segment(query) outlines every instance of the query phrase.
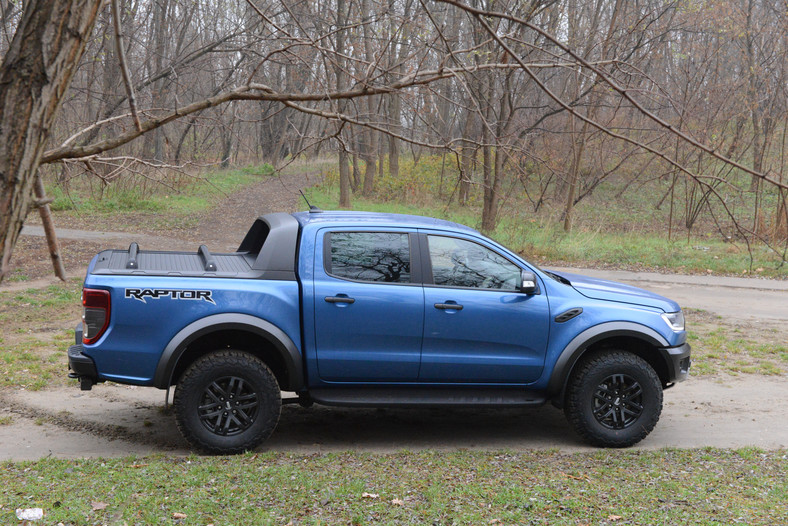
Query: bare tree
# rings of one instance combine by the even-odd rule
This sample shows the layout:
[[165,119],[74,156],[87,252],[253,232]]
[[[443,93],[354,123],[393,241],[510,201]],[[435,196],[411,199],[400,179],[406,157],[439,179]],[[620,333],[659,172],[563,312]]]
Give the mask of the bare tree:
[[0,279],[4,277],[24,220],[33,202],[34,185],[42,154],[61,103],[85,47],[86,39],[93,29],[102,0],[30,0],[26,4],[13,38],[0,66],[0,83],[3,87],[0,102]]

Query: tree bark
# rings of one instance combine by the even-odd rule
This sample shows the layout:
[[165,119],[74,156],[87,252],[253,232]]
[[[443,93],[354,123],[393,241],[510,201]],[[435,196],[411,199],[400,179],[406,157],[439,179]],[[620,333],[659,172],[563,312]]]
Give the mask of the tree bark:
[[[337,59],[335,65],[336,85],[338,91],[343,91],[345,84],[344,61],[340,58],[345,54],[345,28],[347,17],[346,0],[337,0],[336,26],[339,28],[336,37],[336,47]],[[351,204],[351,186],[347,151],[342,141],[340,139],[339,162],[340,193],[339,208],[350,208]],[[338,112],[343,114],[345,107],[345,101],[341,100],[338,103]],[[342,130],[342,123],[337,121],[338,131],[341,139]]]
[[466,205],[469,199],[473,173],[473,166],[476,158],[477,148],[470,139],[471,133],[475,134],[474,123],[476,117],[476,113],[470,110],[466,110],[465,122],[462,133],[460,161],[460,178],[458,196],[458,203],[462,206]]
[[52,260],[54,273],[62,281],[66,281],[66,274],[63,261],[60,255],[60,248],[50,210],[49,203],[52,199],[46,199],[44,184],[39,174],[35,179],[34,191],[37,205],[44,229],[51,260]]
[[[377,134],[374,130],[368,129],[363,131],[363,153],[362,157],[365,164],[365,169],[362,194],[366,197],[371,196],[374,190],[374,181],[376,169],[377,145]],[[364,24],[363,29],[364,49],[366,61],[370,63],[374,62],[375,58],[372,46],[372,39],[373,37],[370,33],[370,24]],[[367,120],[371,120],[375,114],[376,106],[377,102],[376,97],[368,97],[366,101]],[[362,14],[365,19],[370,16],[371,12],[369,4],[369,0],[362,0],[361,4]]]
[[24,220],[33,202],[34,185],[42,154],[56,115],[85,48],[86,41],[93,29],[102,0],[28,0],[10,47],[0,67],[0,184],[0,282],[7,273],[10,260]]

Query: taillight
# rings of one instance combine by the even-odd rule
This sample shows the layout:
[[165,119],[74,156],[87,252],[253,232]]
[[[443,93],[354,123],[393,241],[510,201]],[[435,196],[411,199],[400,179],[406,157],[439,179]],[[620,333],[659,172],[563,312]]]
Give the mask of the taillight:
[[83,344],[94,344],[104,333],[109,324],[110,314],[110,295],[108,291],[96,289],[89,289],[85,288],[82,292],[83,316],[82,315],[83,327]]

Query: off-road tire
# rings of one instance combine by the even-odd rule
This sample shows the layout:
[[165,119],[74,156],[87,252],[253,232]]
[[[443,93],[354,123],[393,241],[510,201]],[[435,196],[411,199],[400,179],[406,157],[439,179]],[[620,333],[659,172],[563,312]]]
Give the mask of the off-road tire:
[[626,351],[610,350],[594,354],[580,362],[571,375],[567,386],[566,401],[564,407],[566,417],[573,428],[586,442],[599,447],[628,447],[640,441],[650,433],[658,422],[662,410],[663,392],[661,381],[652,367],[642,358]]
[[280,388],[273,373],[261,360],[247,353],[233,350],[223,350],[211,353],[196,360],[181,376],[175,391],[174,404],[177,425],[184,438],[195,448],[210,454],[235,454],[254,449],[271,435],[277,424],[281,410]]

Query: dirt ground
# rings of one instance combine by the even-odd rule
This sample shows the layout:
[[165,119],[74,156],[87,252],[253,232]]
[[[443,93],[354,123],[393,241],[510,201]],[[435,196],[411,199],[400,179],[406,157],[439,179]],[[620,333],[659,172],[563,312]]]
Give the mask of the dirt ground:
[[[562,412],[549,405],[536,409],[483,410],[479,409],[425,409],[419,410],[349,409],[285,405],[275,434],[258,450],[270,450],[315,453],[351,450],[374,452],[471,449],[496,450],[556,449],[569,452],[593,450],[578,439],[565,420]],[[11,416],[13,425],[0,426],[0,460],[36,459],[46,456],[70,458],[145,455],[157,453],[184,455],[189,452],[174,423],[174,418],[165,408],[164,391],[115,385],[99,385],[89,392],[81,392],[76,387],[37,392],[19,391],[2,393],[2,416]],[[788,384],[781,378],[748,376],[720,380],[691,379],[665,392],[664,412],[656,428],[636,449],[756,446],[765,449],[788,448]]]
[[[285,405],[276,433],[261,449],[312,452],[349,450],[382,451],[433,449],[512,449],[551,448],[568,451],[588,450],[571,431],[561,412],[550,406],[534,409],[502,410],[391,410],[345,409]],[[66,388],[61,385],[40,391],[0,390],[0,460],[35,459],[50,455],[69,458],[144,455],[153,453],[188,454],[187,447],[165,406],[164,391],[108,384],[83,393],[73,384]],[[783,376],[746,375],[693,378],[666,391],[663,415],[654,432],[636,448],[648,449],[667,447],[732,447],[755,446],[768,449],[788,447],[788,384]],[[220,206],[202,215],[194,229],[142,231],[121,225],[102,231],[84,232],[85,225],[73,220],[58,221],[65,259],[71,276],[82,276],[89,259],[102,248],[127,246],[132,239],[147,249],[194,249],[203,242],[216,252],[235,249],[254,218],[268,212],[304,209],[297,190],[313,181],[307,175],[268,179],[227,198]],[[756,337],[788,339],[788,283],[764,280],[600,271],[584,271],[599,277],[624,281],[672,297],[684,306],[699,310],[701,320],[724,319]],[[41,232],[32,221],[22,237],[13,261],[16,277],[0,285],[0,290],[23,290],[52,284],[50,264]]]

